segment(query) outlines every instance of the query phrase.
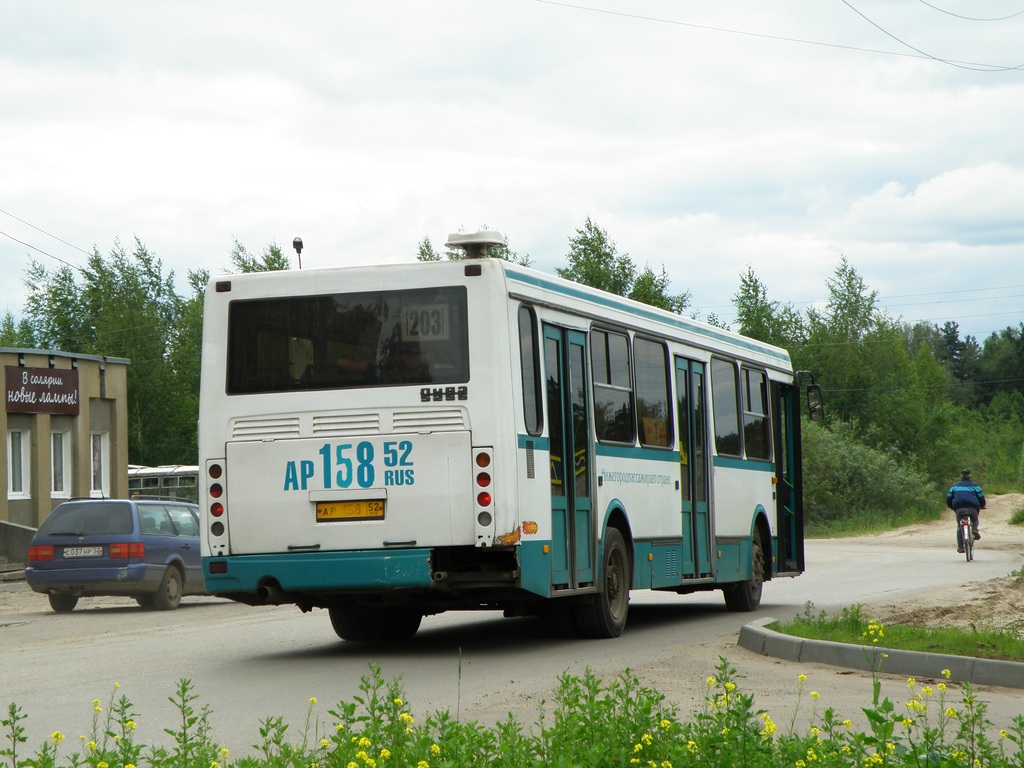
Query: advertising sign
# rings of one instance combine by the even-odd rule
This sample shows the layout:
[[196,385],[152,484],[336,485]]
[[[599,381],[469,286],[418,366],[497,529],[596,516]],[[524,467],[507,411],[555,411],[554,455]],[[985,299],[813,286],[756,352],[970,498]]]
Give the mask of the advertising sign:
[[80,410],[79,391],[79,373],[77,369],[30,368],[14,366],[5,366],[5,403],[7,413],[38,413],[78,415]]

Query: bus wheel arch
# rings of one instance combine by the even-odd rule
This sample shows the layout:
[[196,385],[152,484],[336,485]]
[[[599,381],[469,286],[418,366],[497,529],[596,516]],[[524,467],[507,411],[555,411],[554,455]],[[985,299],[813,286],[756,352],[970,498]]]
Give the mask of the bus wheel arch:
[[600,558],[598,576],[600,580],[599,589],[593,599],[577,607],[577,624],[581,634],[586,637],[597,638],[612,638],[620,636],[627,622],[633,568],[631,538],[625,517],[617,510],[610,515],[605,527],[599,554]]
[[759,607],[765,582],[771,579],[771,535],[765,516],[759,512],[755,518],[752,528],[751,543],[751,575],[748,579],[726,586],[723,591],[725,603],[729,610],[737,612],[751,612]]

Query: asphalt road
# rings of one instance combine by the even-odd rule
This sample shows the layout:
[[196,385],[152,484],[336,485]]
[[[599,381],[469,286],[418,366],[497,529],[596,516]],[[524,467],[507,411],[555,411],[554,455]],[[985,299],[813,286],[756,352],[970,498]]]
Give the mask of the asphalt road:
[[[535,619],[504,619],[498,613],[450,614],[426,618],[413,644],[382,649],[338,641],[323,610],[304,615],[290,606],[251,608],[212,598],[186,598],[177,612],[145,612],[128,599],[84,599],[72,614],[52,614],[44,597],[30,592],[23,582],[0,583],[0,706],[15,701],[24,713],[31,748],[58,729],[73,741],[90,730],[94,698],[106,704],[116,683],[135,706],[139,742],[167,744],[163,728],[173,725],[178,713],[169,701],[182,677],[192,680],[200,697],[195,707],[209,706],[214,739],[237,755],[251,750],[262,717],[282,715],[298,740],[313,696],[318,700],[313,719],[331,725],[328,709],[358,693],[359,678],[378,662],[386,679],[401,677],[407,700],[420,723],[428,712],[447,709],[465,718],[492,724],[512,712],[525,724],[535,723],[561,672],[582,673],[587,667],[609,679],[628,667],[687,713],[700,705],[705,680],[723,656],[742,674],[741,688],[755,693],[758,706],[770,711],[776,722],[789,722],[796,698],[798,673],[809,676],[807,688],[821,691],[819,709],[830,706],[856,722],[871,696],[870,678],[863,674],[814,664],[803,668],[753,654],[735,645],[742,624],[765,615],[786,620],[801,611],[809,600],[818,609],[904,599],[926,590],[951,589],[965,581],[1003,577],[1021,564],[1021,547],[983,548],[974,564],[965,564],[948,546],[901,536],[807,542],[807,574],[768,583],[760,610],[749,615],[726,612],[719,592],[694,597],[634,592],[627,631],[620,639],[600,641],[553,639]],[[993,688],[980,691],[998,728],[1024,710],[1024,691]],[[905,680],[887,675],[883,690],[896,702],[906,700]],[[797,727],[810,712],[805,701]]]

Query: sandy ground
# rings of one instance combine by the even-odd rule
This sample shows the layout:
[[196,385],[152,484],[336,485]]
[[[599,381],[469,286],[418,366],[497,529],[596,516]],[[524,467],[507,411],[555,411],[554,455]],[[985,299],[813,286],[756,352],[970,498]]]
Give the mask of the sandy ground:
[[[975,583],[951,600],[948,588],[944,588],[895,603],[873,605],[871,613],[885,623],[895,623],[935,627],[984,627],[1005,630],[1024,631],[1024,576],[1009,576]],[[980,523],[981,540],[978,545],[980,549],[1020,550],[1024,531],[1020,526],[1011,526],[1008,521],[1015,510],[1024,507],[1024,494],[1008,494],[989,498],[987,508],[981,512]],[[912,526],[882,535],[895,543],[902,539],[931,543],[937,546],[949,546],[950,531],[954,529],[954,513],[947,510],[940,521]]]

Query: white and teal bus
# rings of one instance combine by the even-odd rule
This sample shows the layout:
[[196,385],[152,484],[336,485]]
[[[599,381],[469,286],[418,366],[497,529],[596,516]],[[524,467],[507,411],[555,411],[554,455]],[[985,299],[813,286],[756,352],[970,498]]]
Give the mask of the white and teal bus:
[[199,438],[204,576],[208,592],[248,604],[295,604],[303,611],[326,608],[337,636],[349,640],[390,640],[412,637],[424,616],[451,610],[503,610],[509,616],[543,615],[563,629],[591,637],[618,637],[626,623],[631,589],[682,593],[722,589],[728,609],[747,612],[758,607],[764,581],[804,570],[799,416],[801,387],[786,351],[721,329],[498,259],[478,257],[501,240],[496,233],[482,232],[449,238],[477,259],[233,275],[211,279],[205,305]]

